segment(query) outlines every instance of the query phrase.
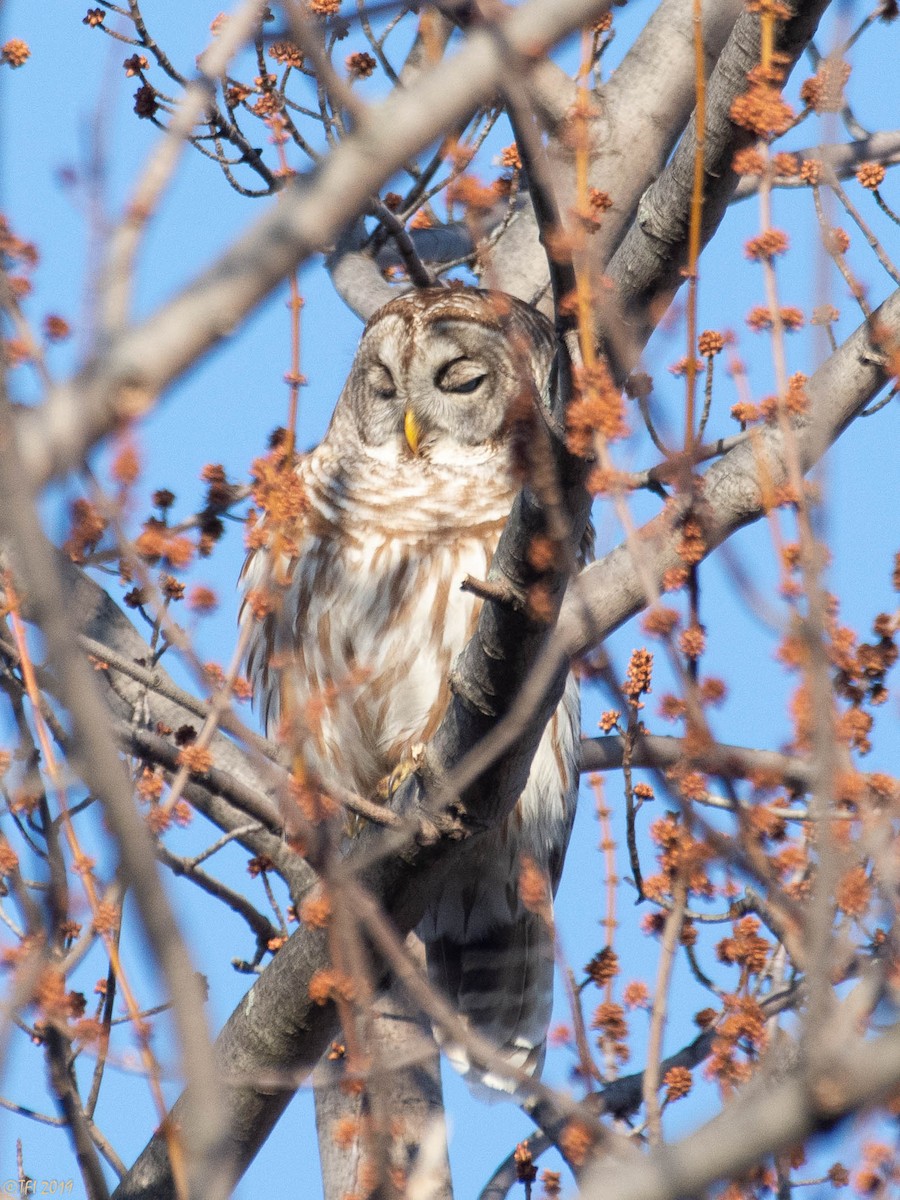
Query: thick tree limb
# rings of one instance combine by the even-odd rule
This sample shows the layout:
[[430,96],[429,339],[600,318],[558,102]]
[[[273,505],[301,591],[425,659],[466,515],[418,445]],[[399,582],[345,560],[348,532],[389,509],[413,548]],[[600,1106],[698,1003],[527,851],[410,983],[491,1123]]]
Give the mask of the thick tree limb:
[[[609,194],[614,207],[605,213],[599,231],[592,236],[591,254],[602,269],[631,222],[639,197],[662,170],[693,109],[696,91],[691,0],[662,0],[608,82],[592,98],[597,114],[589,122],[590,150],[590,184]],[[546,258],[532,207],[524,205],[493,247],[490,284],[534,303],[549,313]],[[574,164],[571,152],[562,148],[563,120],[572,104],[557,112],[555,124],[539,89],[531,100],[548,124],[550,139],[548,149],[554,159],[559,203],[565,209],[573,203]],[[743,7],[741,0],[724,0],[704,5],[703,32],[707,66],[711,71]]]
[[[614,202],[591,243],[597,263],[605,265],[628,229],[645,188],[658,178],[694,109],[696,93],[696,67],[694,43],[694,12],[692,0],[664,0],[653,13],[635,43],[596,98],[603,114],[591,152],[591,184],[608,192]],[[702,4],[702,25],[705,72],[712,73],[745,7],[739,0]],[[604,126],[612,136],[606,139]]]
[[[619,304],[639,347],[645,343],[661,314],[683,281],[681,272],[686,262],[696,146],[696,125],[694,116],[665,170],[641,197],[634,222],[611,259],[606,272],[616,285]],[[751,141],[750,134],[731,123],[729,114],[734,99],[747,90],[747,73],[760,62],[760,24],[758,16],[745,11],[739,18],[708,82],[705,118],[703,236],[704,246],[720,223],[738,181],[731,168],[734,152]],[[807,45],[829,0],[798,0],[793,4],[794,18],[778,25],[777,50],[786,57],[788,72]],[[618,377],[627,375],[635,363],[615,363]]]
[[[803,470],[807,473],[889,380],[883,365],[882,345],[872,342],[871,328],[879,329],[881,338],[896,340],[900,335],[900,289],[879,306],[871,322],[860,325],[852,336],[816,371],[807,384],[809,411],[792,426]],[[764,467],[773,488],[786,481],[783,439],[777,429],[767,426],[712,465],[705,475],[701,510],[707,554],[740,528],[763,515],[763,494],[759,471]],[[568,595],[557,629],[557,638],[567,654],[578,655],[596,643],[597,637],[607,636],[647,604],[636,566],[624,544],[585,569]],[[678,534],[663,515],[646,526],[641,541],[647,564],[658,581],[667,567],[680,565],[677,550]]]
[[[56,560],[73,613],[77,613],[82,635],[78,641],[93,657],[106,663],[107,670],[91,672],[92,680],[105,683],[104,698],[114,717],[113,728],[123,748],[172,769],[176,766],[177,748],[155,731],[158,723],[176,729],[202,714],[205,705],[176,685],[159,663],[150,670],[140,664],[153,660],[151,648],[111,597],[81,569],[57,554]],[[269,857],[295,896],[302,895],[316,879],[309,865],[287,846],[280,831],[282,823],[277,789],[288,777],[281,767],[268,761],[254,742],[251,755],[219,731],[211,743],[215,766],[204,780],[191,779],[184,792],[191,805],[225,833],[246,827],[248,811],[262,824],[255,832],[243,832],[237,840],[251,853]],[[22,597],[23,615],[30,621],[38,617],[29,595]],[[59,694],[56,682],[48,689]]]
[[[444,1131],[440,1150],[431,1166],[431,1200],[452,1200],[440,1073],[440,1058],[426,1014],[411,1005],[400,984],[394,981],[378,1000],[371,1014],[367,1051],[373,1064],[379,1064],[369,1086],[382,1090],[381,1102],[399,1122],[399,1137],[402,1147],[401,1166],[407,1174],[415,1170],[423,1145],[437,1128]],[[332,1062],[324,1058],[314,1072],[317,1132],[325,1200],[337,1200],[361,1192],[360,1175],[366,1153],[365,1139],[357,1138],[349,1148],[335,1133],[335,1125],[348,1117],[358,1119],[367,1109],[360,1093],[346,1093],[344,1062]],[[417,957],[421,970],[425,970],[424,946],[413,934],[407,941],[409,952]],[[415,1060],[410,1062],[410,1049],[416,1050]]]
[[[139,683],[144,688],[169,700],[187,712],[204,720],[208,717],[211,710],[210,702],[200,700],[194,695],[177,686],[159,666],[148,668],[134,659],[116,652],[108,642],[97,642],[83,634],[78,638],[81,647],[105,669],[111,667]],[[219,715],[219,727],[242,741],[251,749],[277,763],[283,759],[283,750],[276,744],[263,737],[236,719],[229,710]],[[147,655],[151,655],[150,648],[145,643]]]

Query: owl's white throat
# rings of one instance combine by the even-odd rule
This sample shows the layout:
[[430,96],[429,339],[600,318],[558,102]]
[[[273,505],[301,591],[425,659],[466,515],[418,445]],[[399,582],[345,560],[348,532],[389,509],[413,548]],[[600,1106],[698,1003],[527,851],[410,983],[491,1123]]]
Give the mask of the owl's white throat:
[[502,477],[509,476],[508,456],[505,449],[494,444],[467,446],[445,436],[425,435],[418,453],[414,454],[402,433],[379,445],[365,445],[364,450],[366,456],[382,464],[415,471],[417,465],[427,473],[430,467],[446,466],[465,472],[489,465],[492,470]]

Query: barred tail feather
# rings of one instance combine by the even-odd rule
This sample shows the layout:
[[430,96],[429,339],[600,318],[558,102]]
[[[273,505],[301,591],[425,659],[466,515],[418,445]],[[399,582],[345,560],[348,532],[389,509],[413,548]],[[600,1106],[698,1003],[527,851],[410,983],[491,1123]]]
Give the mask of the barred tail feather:
[[[426,944],[429,978],[447,996],[472,1029],[496,1047],[511,1066],[530,1075],[539,1075],[544,1061],[547,1031],[551,1014],[554,960],[552,927],[538,914],[522,911],[513,922],[492,928],[481,939],[461,944],[445,936]],[[516,1081],[496,1071],[482,1069],[472,1063],[464,1047],[450,1043],[436,1030],[436,1036],[453,1066],[463,1075],[473,1092],[482,1099],[493,1101],[514,1097],[522,1089]]]

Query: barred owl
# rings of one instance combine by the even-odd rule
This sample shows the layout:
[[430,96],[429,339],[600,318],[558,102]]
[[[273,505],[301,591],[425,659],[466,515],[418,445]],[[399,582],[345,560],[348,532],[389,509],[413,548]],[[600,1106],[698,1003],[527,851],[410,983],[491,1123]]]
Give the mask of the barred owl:
[[[459,587],[466,575],[484,579],[518,487],[512,470],[507,419],[510,405],[525,394],[541,404],[554,352],[553,330],[543,317],[513,297],[471,289],[432,289],[396,297],[370,318],[325,438],[296,468],[306,496],[286,568],[288,584],[277,614],[255,625],[248,666],[271,733],[287,694],[293,713],[315,708],[316,718],[308,723],[307,762],[326,782],[331,777],[367,796],[397,767],[412,744],[429,740],[447,706],[451,666],[475,628],[481,600]],[[520,863],[526,855],[547,873],[555,893],[573,820],[578,781],[576,762],[580,718],[577,683],[570,677],[558,708],[542,736],[523,794],[502,828],[471,840],[445,879],[418,931],[426,944],[429,975],[473,1026],[522,1070],[540,1072],[550,1014],[553,978],[553,936],[545,917],[523,908],[519,896]],[[450,1055],[471,1084],[513,1090],[495,1076],[480,1075],[458,1051]],[[244,574],[249,590],[263,576],[263,554],[256,554]]]

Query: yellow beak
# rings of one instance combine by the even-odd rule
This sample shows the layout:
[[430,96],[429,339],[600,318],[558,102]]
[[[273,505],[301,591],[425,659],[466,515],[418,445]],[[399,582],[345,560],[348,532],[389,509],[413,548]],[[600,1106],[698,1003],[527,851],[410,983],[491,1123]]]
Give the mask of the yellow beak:
[[421,431],[411,410],[407,410],[405,414],[404,423],[404,433],[408,444],[414,455],[418,455],[421,433]]

